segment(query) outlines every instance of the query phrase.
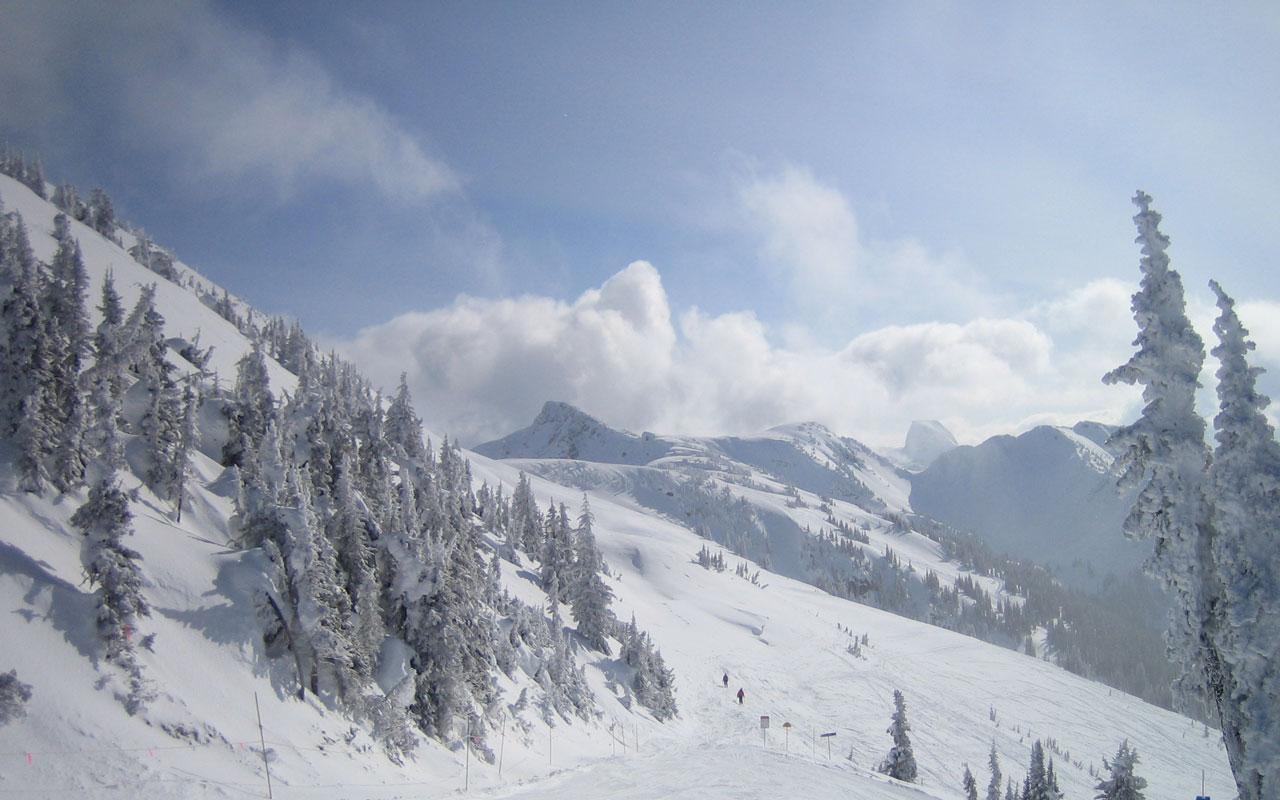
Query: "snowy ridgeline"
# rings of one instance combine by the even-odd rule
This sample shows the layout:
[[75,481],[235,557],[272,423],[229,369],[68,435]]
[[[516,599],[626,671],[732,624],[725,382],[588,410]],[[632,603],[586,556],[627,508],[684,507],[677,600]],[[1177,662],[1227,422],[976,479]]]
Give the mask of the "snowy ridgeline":
[[[24,218],[32,259],[26,259],[16,219],[5,227],[5,488],[1,498],[0,599],[19,613],[0,619],[0,637],[27,645],[12,653],[11,720],[0,732],[0,788],[92,795],[200,796],[262,790],[251,695],[261,695],[267,752],[279,794],[358,784],[367,796],[398,796],[410,785],[445,791],[469,779],[489,786],[643,744],[641,756],[672,765],[713,739],[724,762],[772,764],[796,788],[826,778],[865,796],[896,797],[912,792],[877,772],[895,739],[885,733],[897,688],[911,704],[917,780],[934,797],[957,797],[965,764],[980,764],[993,745],[1015,781],[1034,767],[1035,742],[1049,736],[1059,749],[1058,780],[1069,796],[1086,796],[1122,739],[1136,744],[1156,796],[1187,794],[1205,769],[1216,795],[1227,792],[1222,752],[1190,722],[1022,655],[842,600],[766,570],[774,551],[740,566],[756,580],[698,568],[693,557],[704,540],[624,495],[592,491],[589,515],[577,492],[456,449],[426,446],[406,393],[384,403],[348,364],[318,356],[296,327],[205,301],[220,292],[174,261],[180,286],[128,253],[132,233],[55,220],[56,209],[13,181],[0,177],[0,199]],[[879,554],[892,536],[899,572],[928,561],[956,589],[955,607],[978,607],[994,581],[968,579],[937,557],[941,545],[916,533],[872,526],[867,512],[833,499],[830,514],[810,495],[739,474],[741,492],[821,546]],[[776,761],[777,733],[761,741],[756,714],[795,721],[798,730],[838,732],[836,759]],[[714,486],[692,486],[686,504],[705,504],[704,534],[721,523]],[[719,681],[722,670],[746,690],[746,705],[731,704]],[[48,310],[86,307],[75,295],[100,300],[84,319]],[[37,325],[43,336],[10,335],[11,318]],[[652,630],[664,653],[633,623],[617,624],[610,608]],[[113,270],[120,302],[105,300],[107,270]],[[716,764],[705,777],[740,778]],[[605,792],[611,764],[590,791]],[[79,249],[86,280],[76,278]]]

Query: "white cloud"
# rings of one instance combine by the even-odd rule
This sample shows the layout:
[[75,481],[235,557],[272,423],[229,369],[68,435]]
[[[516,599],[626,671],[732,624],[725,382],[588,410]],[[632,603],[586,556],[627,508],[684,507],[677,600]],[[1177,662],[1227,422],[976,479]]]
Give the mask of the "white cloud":
[[[305,181],[317,178],[369,185],[395,201],[416,201],[457,187],[457,178],[446,165],[426,154],[416,137],[373,100],[337,85],[315,58],[237,26],[201,0],[92,4],[52,1],[10,9],[18,20],[4,42],[0,96],[26,110],[31,125],[47,127],[69,117],[67,82],[88,76],[92,85],[112,94],[112,107],[128,137],[182,161],[184,172],[199,181],[250,181],[286,196]],[[35,75],[34,89],[25,79]]]
[[758,241],[761,259],[784,276],[792,304],[810,315],[847,315],[852,311],[868,311],[892,302],[897,316],[916,312],[928,317],[963,318],[992,310],[993,294],[982,278],[956,253],[935,254],[915,239],[875,241],[864,236],[852,205],[842,192],[818,180],[807,168],[789,166],[770,176],[752,172],[738,182],[738,200],[745,230]]
[[338,347],[384,385],[391,385],[407,364],[410,383],[425,418],[436,428],[473,443],[505,434],[528,423],[546,399],[567,400],[612,424],[632,429],[706,434],[755,432],[775,424],[812,419],[876,444],[898,444],[912,418],[939,418],[967,441],[1045,421],[1072,422],[1085,417],[1118,422],[1136,409],[1137,391],[1101,385],[1101,374],[1127,357],[1131,331],[1117,331],[1109,347],[1084,340],[1070,332],[1096,329],[1097,297],[1113,301],[1118,285],[1090,286],[1020,317],[886,327],[863,334],[837,349],[811,345],[794,336],[786,346],[750,311],[711,315],[694,308],[674,319],[658,271],[646,262],[636,262],[572,302],[534,296],[497,300],[461,297],[449,307],[401,316],[363,331]]

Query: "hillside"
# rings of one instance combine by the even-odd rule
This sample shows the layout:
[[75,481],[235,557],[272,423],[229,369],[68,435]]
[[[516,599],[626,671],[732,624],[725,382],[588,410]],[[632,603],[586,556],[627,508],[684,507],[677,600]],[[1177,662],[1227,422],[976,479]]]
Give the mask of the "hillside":
[[1143,562],[1148,546],[1125,539],[1120,530],[1133,498],[1116,490],[1111,455],[1098,440],[1105,441],[1105,431],[1090,422],[1072,428],[1040,426],[1018,436],[996,436],[976,446],[957,447],[940,455],[929,467],[911,476],[911,508],[960,529],[972,531],[998,551],[1052,565],[1059,574],[1085,584],[1095,585],[1107,576],[1125,577]]
[[[0,671],[14,670],[33,690],[24,717],[0,727],[0,790],[14,796],[149,797],[260,797],[266,789],[254,702],[258,702],[275,797],[406,797],[457,791],[465,781],[488,796],[777,796],[957,797],[964,763],[985,783],[985,759],[993,741],[1006,774],[1021,779],[1033,739],[1049,736],[1067,797],[1090,797],[1091,774],[1125,737],[1138,748],[1153,797],[1195,796],[1204,769],[1210,795],[1228,797],[1232,783],[1219,742],[1189,720],[1007,648],[835,596],[781,573],[805,569],[806,548],[823,533],[822,567],[893,550],[895,564],[867,574],[894,579],[874,592],[924,586],[927,572],[947,586],[967,577],[1014,608],[1018,601],[992,577],[974,576],[894,513],[906,508],[907,481],[892,465],[856,443],[811,424],[778,429],[753,437],[672,441],[638,438],[658,455],[640,464],[633,437],[611,435],[556,407],[546,421],[600,446],[577,451],[634,459],[615,464],[549,457],[508,462],[450,449],[397,457],[387,482],[403,491],[438,487],[442,530],[459,536],[449,548],[472,548],[493,566],[494,593],[509,600],[471,609],[506,634],[545,617],[551,600],[531,556],[517,547],[515,525],[494,519],[493,490],[512,498],[526,469],[537,508],[563,502],[576,511],[586,490],[616,616],[646,629],[673,673],[679,715],[667,720],[643,704],[613,634],[610,654],[586,645],[576,627],[544,644],[516,643],[511,669],[485,672],[494,702],[469,708],[480,739],[467,736],[467,724],[413,733],[417,748],[390,754],[370,723],[334,692],[298,692],[302,675],[262,614],[272,583],[271,537],[247,545],[243,518],[252,476],[220,464],[229,431],[219,420],[252,345],[238,326],[199,297],[221,292],[179,263],[178,283],[159,277],[91,228],[73,221],[94,301],[109,270],[128,308],[154,282],[155,308],[164,318],[165,359],[184,375],[201,376],[186,344],[215,347],[206,365],[210,384],[181,513],[145,481],[146,454],[130,413],[121,413],[130,456],[120,474],[134,522],[126,544],[141,556],[141,592],[152,611],[136,631],[138,659],[155,697],[134,715],[118,700],[127,677],[103,658],[81,557],[83,538],[69,520],[87,498],[87,488],[21,492],[17,445],[7,441],[0,456],[0,602],[14,611],[0,617]],[[299,376],[268,355],[263,362],[284,425],[336,419],[340,408],[297,404],[330,380],[359,400],[359,380],[336,365]],[[922,780],[918,788],[893,784],[873,770],[890,746],[885,730],[895,688],[905,693]],[[12,179],[0,176],[0,201],[23,218],[37,260],[54,258],[55,208]],[[769,545],[756,560],[731,557],[726,571],[699,567],[697,551],[740,519],[759,523],[744,545]],[[384,707],[393,708],[405,664],[390,633],[379,650],[378,679],[361,687]],[[408,505],[360,490],[358,542],[370,546],[398,535],[374,510]],[[555,708],[565,689],[550,674],[566,651],[594,699],[584,715]],[[831,762],[803,744],[813,732],[834,732]],[[342,511],[335,494],[310,506],[338,526]],[[310,440],[309,460],[291,463],[293,474],[319,469],[320,441]],[[748,699],[738,707],[718,680],[725,671]],[[778,754],[782,722],[793,723],[788,753]],[[762,713],[774,720],[767,743],[758,732]],[[388,438],[362,432],[358,451]],[[438,580],[409,587],[429,600]],[[549,436],[528,441],[549,447],[565,443]]]

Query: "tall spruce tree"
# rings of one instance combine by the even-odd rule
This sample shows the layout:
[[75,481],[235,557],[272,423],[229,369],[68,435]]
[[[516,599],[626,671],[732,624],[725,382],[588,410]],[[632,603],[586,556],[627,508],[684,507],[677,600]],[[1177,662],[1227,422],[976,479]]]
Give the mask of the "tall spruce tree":
[[1001,800],[1001,781],[1002,777],[997,750],[993,739],[990,750],[988,761],[990,773],[991,775],[986,794],[986,800]]
[[120,298],[115,289],[113,275],[109,271],[104,278],[99,308],[101,318],[93,339],[94,362],[87,375],[90,412],[88,439],[92,448],[108,467],[114,469],[123,465],[123,445],[120,439],[118,421],[121,412],[125,386],[127,363],[123,333],[124,314]]
[[962,788],[965,794],[966,800],[978,800],[977,784],[975,779],[967,764],[965,764],[962,782]]
[[891,736],[894,744],[879,767],[879,771],[896,779],[908,782],[914,782],[917,776],[917,767],[908,733],[911,729],[906,714],[905,701],[901,691],[894,689],[895,710],[891,719],[891,724],[887,731]]
[[1150,208],[1151,196],[1139,191],[1133,200],[1140,210],[1134,218],[1142,250],[1140,287],[1131,304],[1138,326],[1137,351],[1127,363],[1104,376],[1104,382],[1143,385],[1144,409],[1139,420],[1115,432],[1109,444],[1121,447],[1122,486],[1141,486],[1124,527],[1130,537],[1154,539],[1154,552],[1148,566],[1172,594],[1175,603],[1167,641],[1179,673],[1179,695],[1185,698],[1207,697],[1219,717],[1229,760],[1243,799],[1258,800],[1248,782],[1239,706],[1231,699],[1237,692],[1222,647],[1229,603],[1216,559],[1220,549],[1214,524],[1204,420],[1195,412],[1194,401],[1204,357],[1204,344],[1187,317],[1181,277],[1170,268],[1169,239],[1159,231],[1160,215]]
[[141,572],[138,565],[141,555],[123,543],[124,537],[132,533],[128,498],[118,484],[113,472],[93,486],[86,501],[71,518],[71,523],[85,535],[81,558],[89,583],[95,590],[97,610],[96,621],[98,633],[105,646],[107,660],[123,668],[130,677],[130,690],[125,702],[130,713],[136,713],[148,698],[140,667],[136,659],[134,643],[139,618],[149,616],[150,608],[142,592]]
[[569,593],[572,615],[577,625],[577,632],[589,646],[606,654],[610,652],[607,637],[616,621],[609,608],[613,593],[603,579],[605,565],[597,548],[592,526],[593,520],[588,499],[584,494],[574,542],[574,556]]
[[1264,412],[1271,400],[1257,391],[1256,380],[1263,370],[1248,364],[1248,352],[1254,348],[1230,298],[1215,281],[1210,283],[1221,312],[1213,327],[1220,343],[1211,351],[1219,361],[1217,393],[1220,409],[1214,421],[1216,443],[1210,475],[1214,500],[1213,519],[1217,546],[1214,557],[1221,578],[1226,614],[1217,641],[1229,690],[1223,698],[1224,718],[1223,736],[1230,739],[1238,761],[1232,764],[1242,799],[1266,798],[1280,794],[1280,717],[1275,710],[1280,702],[1280,659],[1275,647],[1280,640],[1280,492],[1280,445]]

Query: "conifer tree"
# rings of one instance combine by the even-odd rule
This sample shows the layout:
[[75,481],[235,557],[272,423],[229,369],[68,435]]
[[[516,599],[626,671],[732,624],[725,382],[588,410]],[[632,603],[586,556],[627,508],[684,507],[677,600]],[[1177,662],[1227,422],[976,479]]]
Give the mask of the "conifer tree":
[[121,410],[125,383],[126,359],[124,351],[123,328],[124,316],[120,298],[114,287],[113,275],[109,271],[104,278],[99,309],[102,317],[93,340],[94,363],[88,374],[90,415],[88,436],[91,446],[109,468],[119,468],[123,463],[123,447],[119,437],[118,420]]
[[993,739],[989,754],[989,768],[991,776],[987,789],[986,800],[1001,800],[1001,780],[1002,776],[999,763],[999,759],[994,740]]
[[135,655],[133,639],[136,633],[139,618],[149,616],[150,610],[141,588],[140,554],[125,545],[122,538],[131,533],[132,515],[128,507],[128,498],[118,485],[116,477],[113,473],[93,486],[86,501],[71,518],[71,523],[86,536],[80,556],[90,585],[96,589],[97,629],[106,649],[106,660],[123,668],[130,677],[130,691],[126,699],[126,708],[132,714],[139,710],[149,697]]
[[574,544],[575,554],[569,593],[572,615],[577,625],[578,632],[589,646],[606,654],[610,652],[606,638],[615,621],[609,607],[613,593],[601,576],[606,568],[597,548],[592,527],[593,519],[587,498],[584,493]]
[[45,310],[51,359],[49,370],[50,385],[44,395],[50,406],[44,413],[55,440],[51,481],[58,490],[65,491],[81,482],[88,457],[85,440],[87,420],[80,377],[84,359],[90,348],[89,326],[85,310],[88,281],[79,245],[70,235],[68,218],[60,213],[55,219],[55,235],[59,243],[52,262],[50,278],[47,284]]
[[1148,782],[1134,773],[1135,765],[1139,759],[1136,750],[1130,748],[1126,739],[1121,745],[1115,757],[1109,761],[1104,760],[1104,767],[1110,771],[1110,776],[1099,781],[1096,787],[1096,800],[1144,800],[1145,796],[1143,792]]
[[388,442],[395,451],[412,460],[422,460],[425,456],[422,423],[414,408],[405,373],[401,373],[397,390],[387,411],[384,425]]
[[544,537],[541,550],[541,576],[543,588],[553,595],[554,602],[558,605],[568,600],[568,591],[571,581],[571,572],[573,568],[573,546],[572,535],[569,529],[567,510],[562,503],[558,509],[553,502],[548,508],[544,521]]
[[978,800],[977,787],[976,781],[967,764],[965,764],[962,785],[966,800]]
[[56,429],[49,415],[54,403],[51,393],[54,355],[50,348],[49,325],[42,301],[45,279],[32,253],[21,216],[15,213],[3,218],[3,228],[0,232],[0,273],[9,287],[0,305],[3,350],[0,354],[0,400],[5,432],[13,436],[18,450],[17,463],[20,486],[24,491],[40,493],[49,480],[46,458],[54,449]]
[[906,716],[905,701],[901,692],[895,689],[894,694],[895,710],[891,719],[891,725],[887,730],[895,743],[879,767],[879,771],[896,779],[908,782],[914,782],[917,776],[917,767],[908,733],[911,729]]
[[1280,668],[1276,668],[1275,645],[1280,639],[1280,552],[1275,535],[1280,528],[1280,445],[1264,412],[1271,400],[1257,391],[1256,380],[1263,370],[1248,364],[1248,352],[1255,348],[1235,311],[1234,302],[1215,281],[1210,283],[1221,312],[1213,327],[1220,343],[1211,351],[1221,364],[1217,372],[1219,411],[1214,421],[1216,445],[1209,477],[1214,498],[1213,525],[1217,535],[1214,557],[1222,582],[1225,623],[1219,630],[1218,642],[1228,690],[1223,698],[1223,733],[1236,757],[1231,764],[1242,796],[1251,800],[1273,796],[1280,791],[1280,717],[1274,711],[1280,700]]
[[1232,699],[1235,687],[1221,647],[1229,604],[1216,560],[1220,549],[1213,521],[1204,420],[1195,412],[1194,401],[1204,357],[1203,343],[1186,316],[1181,276],[1169,267],[1168,238],[1159,231],[1160,215],[1150,208],[1151,197],[1140,191],[1133,199],[1140,212],[1134,217],[1142,249],[1140,290],[1133,296],[1133,312],[1138,325],[1137,352],[1123,365],[1104,376],[1104,381],[1142,385],[1145,405],[1140,419],[1114,433],[1110,444],[1124,448],[1117,462],[1123,469],[1122,486],[1142,485],[1124,527],[1131,537],[1154,539],[1154,552],[1148,566],[1172,594],[1175,606],[1167,639],[1179,673],[1179,691],[1184,698],[1206,694],[1219,715],[1228,757],[1244,800],[1258,800],[1249,786],[1238,707]]
[[[256,450],[275,411],[275,398],[271,391],[269,377],[260,339],[255,338],[250,349],[237,363],[237,376],[232,400],[227,409],[228,419],[228,438],[223,448],[222,461],[225,466],[242,466]],[[300,385],[297,394],[302,397],[305,389]]]

